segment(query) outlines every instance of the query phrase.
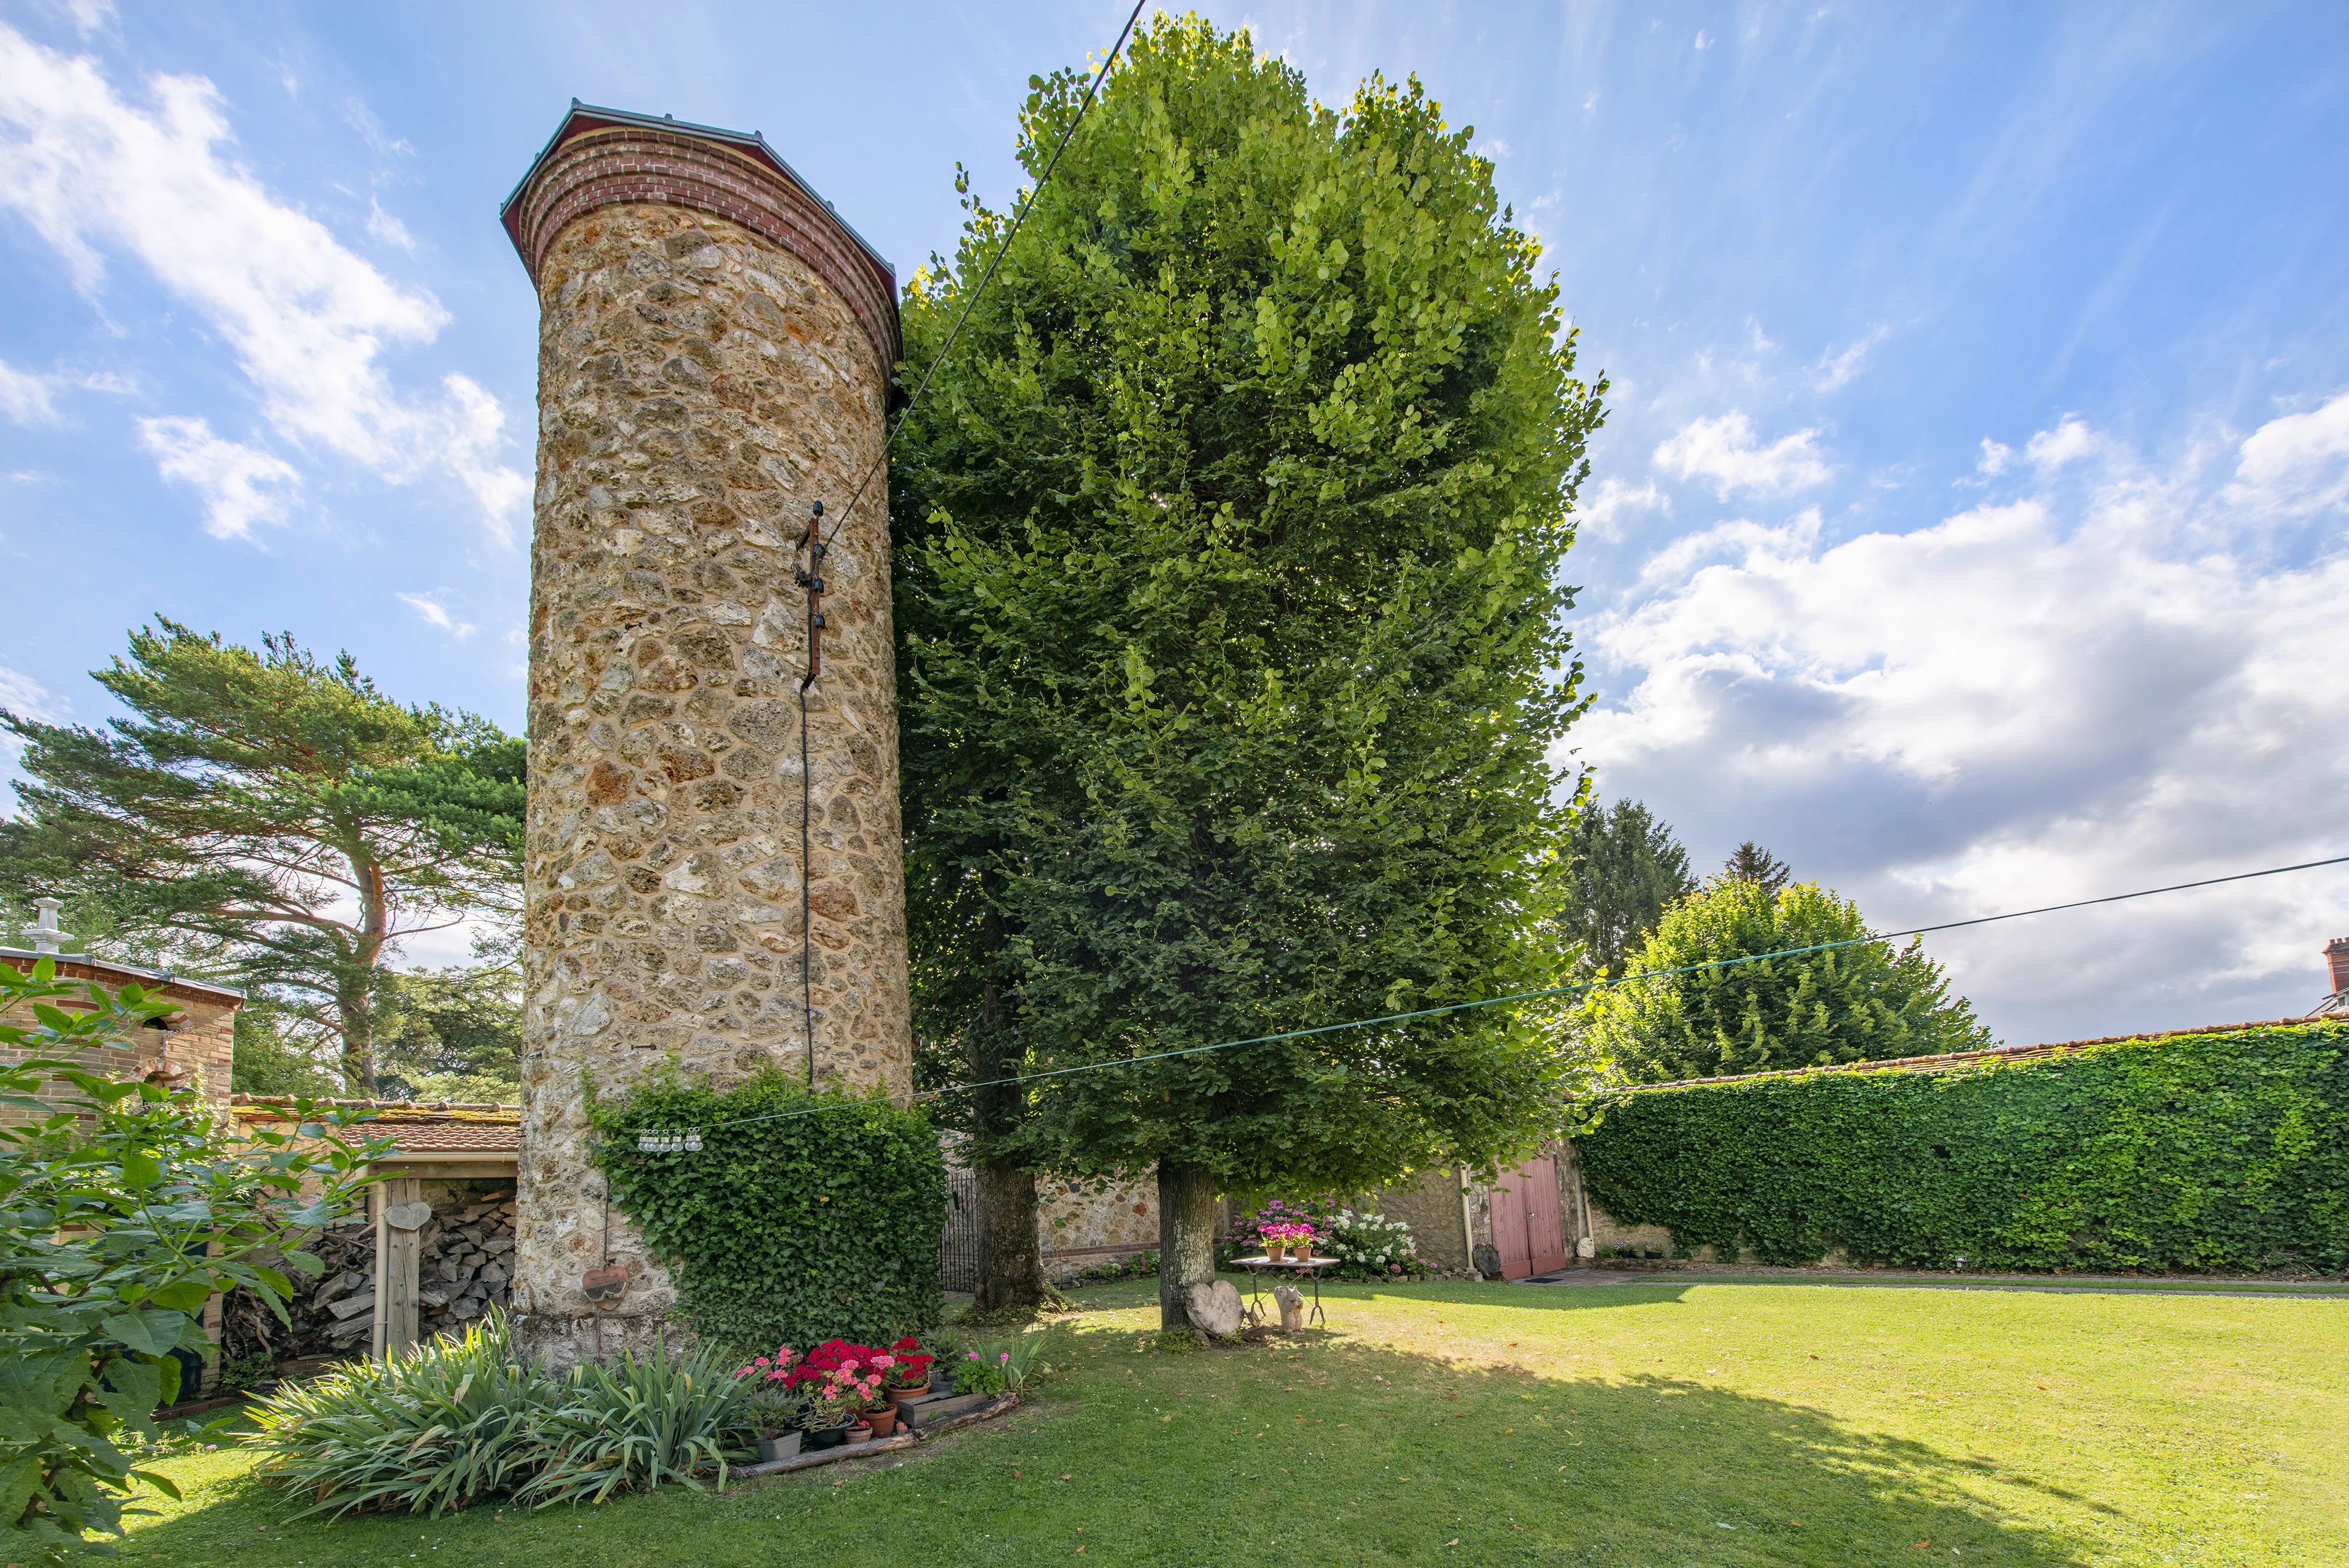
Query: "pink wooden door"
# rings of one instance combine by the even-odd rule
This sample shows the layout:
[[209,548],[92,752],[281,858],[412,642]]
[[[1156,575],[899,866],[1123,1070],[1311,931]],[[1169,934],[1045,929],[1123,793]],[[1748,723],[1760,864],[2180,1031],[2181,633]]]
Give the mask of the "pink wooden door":
[[1515,1280],[1565,1268],[1567,1258],[1555,1159],[1545,1155],[1503,1173],[1491,1196],[1494,1241],[1505,1278]]

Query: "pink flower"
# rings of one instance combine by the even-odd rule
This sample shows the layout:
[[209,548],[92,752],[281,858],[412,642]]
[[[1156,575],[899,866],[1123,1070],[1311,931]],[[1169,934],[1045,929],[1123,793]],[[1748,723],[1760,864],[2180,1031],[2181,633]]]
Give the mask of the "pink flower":
[[1008,1352],[999,1353],[999,1363],[1008,1364],[1009,1356]]

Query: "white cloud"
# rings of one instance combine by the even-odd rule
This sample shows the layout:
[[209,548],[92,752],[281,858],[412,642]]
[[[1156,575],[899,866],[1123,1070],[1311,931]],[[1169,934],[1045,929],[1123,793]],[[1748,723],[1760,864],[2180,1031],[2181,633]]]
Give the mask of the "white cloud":
[[[1752,836],[1849,893],[1887,927],[2023,908],[2348,852],[2340,802],[2349,795],[2349,687],[2337,675],[2349,563],[2338,518],[2349,494],[2349,393],[2321,409],[2276,420],[2213,454],[2198,446],[2157,467],[2075,419],[2033,436],[2023,455],[2045,484],[2017,499],[1970,508],[1920,530],[1824,543],[1814,512],[1778,525],[1728,522],[1656,551],[1632,596],[1586,620],[1579,637],[1600,690],[1617,694],[1573,735],[1609,794],[1647,797],[1709,855]],[[2319,872],[1934,940],[1997,1028],[2022,1039],[2272,1016],[2313,1003],[2323,939],[2349,930],[2349,875]],[[2323,511],[2316,555],[2279,566],[2238,504],[2245,485]],[[2053,486],[2056,474],[2083,463],[2086,483]]]
[[1857,378],[1866,368],[1868,357],[1889,335],[1890,327],[1879,325],[1866,335],[1841,349],[1829,348],[1811,369],[1812,384],[1815,390],[1824,393],[1838,389]]
[[113,24],[117,18],[113,0],[63,0],[63,7],[81,36],[86,36]]
[[2228,491],[2229,500],[2295,514],[2339,508],[2349,504],[2349,392],[2344,392],[2314,410],[2281,417],[2261,427],[2241,443],[2236,483]]
[[1651,482],[1635,490],[1620,479],[1610,476],[1602,480],[1592,495],[1578,498],[1574,510],[1578,536],[1587,541],[1619,539],[1629,514],[1640,512],[1671,513],[1671,498]]
[[369,213],[366,226],[367,234],[379,241],[411,254],[416,250],[416,243],[411,234],[398,218],[383,209],[379,202],[371,197]]
[[1696,419],[1660,444],[1652,454],[1655,466],[1682,479],[1708,481],[1723,499],[1740,492],[1764,495],[1785,494],[1818,486],[1830,481],[1834,471],[1816,451],[1817,429],[1804,429],[1766,446],[1761,445],[1750,417],[1734,410],[1724,416]]
[[267,452],[219,438],[202,418],[173,417],[141,420],[139,424],[142,443],[157,457],[159,470],[165,478],[192,485],[205,499],[204,528],[215,537],[251,539],[254,524],[282,524],[300,485],[299,474],[286,462]]
[[443,606],[430,596],[398,593],[396,597],[415,610],[429,624],[460,640],[468,637],[476,629],[472,624],[457,622]]
[[109,251],[135,256],[227,343],[262,400],[262,412],[275,435],[295,446],[344,457],[396,483],[437,468],[451,473],[481,499],[492,532],[507,539],[528,481],[499,467],[482,432],[497,428],[478,405],[489,396],[470,382],[446,386],[439,401],[401,395],[381,364],[388,349],[433,340],[450,317],[427,292],[398,285],[341,244],[316,220],[270,193],[233,155],[233,140],[217,92],[202,78],[159,76],[149,80],[147,108],[119,98],[89,58],[67,57],[34,44],[0,24],[0,198],[62,255],[88,293],[102,286]]
[[48,379],[0,361],[0,413],[19,425],[43,425],[55,422],[56,413]]
[[1693,47],[1698,51],[1707,50],[1714,40],[1709,32],[1702,29],[1694,36]]
[[[67,704],[26,675],[0,665],[0,708],[18,716],[47,723],[62,722]],[[24,745],[14,734],[0,729],[0,775],[15,775]]]

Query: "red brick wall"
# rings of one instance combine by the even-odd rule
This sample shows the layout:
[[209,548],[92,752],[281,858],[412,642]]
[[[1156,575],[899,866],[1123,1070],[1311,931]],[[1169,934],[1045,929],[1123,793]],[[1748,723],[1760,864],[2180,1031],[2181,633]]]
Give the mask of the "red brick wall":
[[[139,1028],[130,1041],[84,1049],[76,1058],[83,1066],[116,1078],[156,1079],[195,1088],[224,1111],[230,1090],[233,1047],[233,1021],[239,1001],[177,985],[162,987],[162,993],[178,1010],[165,1016],[164,1029]],[[102,964],[60,963],[58,978],[70,981],[95,981],[111,993],[122,981],[140,978]],[[61,1099],[70,1096],[70,1087],[50,1085],[39,1091],[43,1099]],[[0,1118],[16,1123],[29,1118],[29,1113],[0,1107]],[[24,1060],[27,1053],[0,1046],[0,1062]],[[9,1023],[30,1023],[28,1015],[5,1014]],[[26,960],[0,958],[20,969],[27,967]]]

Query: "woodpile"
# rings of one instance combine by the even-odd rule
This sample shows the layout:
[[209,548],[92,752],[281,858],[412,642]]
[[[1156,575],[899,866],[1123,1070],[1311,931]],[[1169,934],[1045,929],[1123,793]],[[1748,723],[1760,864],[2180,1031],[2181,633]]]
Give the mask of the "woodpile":
[[328,1228],[312,1242],[309,1250],[321,1260],[324,1271],[305,1301],[298,1294],[290,1313],[293,1322],[290,1342],[279,1351],[282,1357],[295,1357],[364,1354],[368,1347],[374,1300],[375,1231],[371,1223],[359,1220]]
[[435,1200],[432,1218],[421,1230],[419,1300],[421,1334],[428,1337],[445,1331],[457,1334],[491,1307],[506,1305],[513,1265],[515,1204],[511,1190],[500,1195],[459,1195]]

